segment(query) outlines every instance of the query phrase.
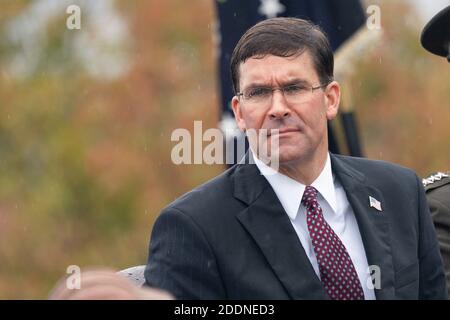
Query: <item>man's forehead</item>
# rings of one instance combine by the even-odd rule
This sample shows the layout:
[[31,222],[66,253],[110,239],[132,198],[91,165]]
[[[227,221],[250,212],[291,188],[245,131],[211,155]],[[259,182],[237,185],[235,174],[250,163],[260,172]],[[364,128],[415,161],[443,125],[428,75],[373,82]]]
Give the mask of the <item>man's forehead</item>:
[[315,74],[315,70],[309,52],[305,51],[303,53],[288,57],[283,57],[271,55],[251,57],[239,65],[240,79],[246,82],[267,81],[268,78],[277,77],[287,80],[294,78],[306,80]]

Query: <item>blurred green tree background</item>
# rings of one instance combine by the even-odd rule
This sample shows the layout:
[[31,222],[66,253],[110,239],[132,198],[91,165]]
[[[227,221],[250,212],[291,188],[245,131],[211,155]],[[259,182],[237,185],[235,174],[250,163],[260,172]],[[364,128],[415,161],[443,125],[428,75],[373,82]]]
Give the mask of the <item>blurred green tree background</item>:
[[[203,120],[203,129],[216,127],[219,107],[215,41],[215,14],[212,0],[148,0],[106,1],[109,5],[93,5],[94,1],[2,0],[0,7],[0,298],[44,299],[69,265],[88,266],[107,266],[118,269],[145,263],[150,232],[154,221],[162,208],[183,193],[223,171],[220,165],[176,165],[171,162],[171,132],[178,127],[192,131],[194,120]],[[367,157],[395,162],[412,168],[421,176],[439,170],[450,170],[450,105],[450,66],[441,58],[431,55],[420,47],[417,18],[408,1],[379,1],[385,37],[375,52],[362,59],[351,82],[362,141]],[[82,11],[82,30],[68,30],[66,7],[71,3],[79,4]]]

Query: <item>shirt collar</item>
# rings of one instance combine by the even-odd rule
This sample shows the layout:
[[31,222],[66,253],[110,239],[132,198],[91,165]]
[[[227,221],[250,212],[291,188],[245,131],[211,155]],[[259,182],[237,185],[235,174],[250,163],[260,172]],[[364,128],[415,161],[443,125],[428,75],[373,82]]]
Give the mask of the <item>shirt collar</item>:
[[336,183],[335,178],[332,172],[330,156],[328,152],[326,161],[325,166],[318,178],[311,185],[316,188],[322,196],[328,203],[333,210],[334,213],[338,213],[337,207],[336,190]]
[[[260,160],[251,152],[255,163],[257,166],[260,172],[269,182],[289,217],[293,220],[296,218],[304,191],[306,186],[303,184],[279,172],[268,166]],[[333,210],[333,213],[337,214],[337,204],[334,179],[332,172],[330,157],[328,152],[325,165],[322,171],[315,181],[311,185],[317,189],[319,193],[328,203]]]

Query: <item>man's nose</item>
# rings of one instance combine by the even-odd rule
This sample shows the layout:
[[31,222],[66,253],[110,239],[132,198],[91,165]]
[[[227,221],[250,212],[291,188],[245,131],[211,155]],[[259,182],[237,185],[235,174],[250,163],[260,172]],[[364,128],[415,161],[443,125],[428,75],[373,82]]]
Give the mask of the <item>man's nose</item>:
[[291,111],[285,98],[282,91],[280,90],[274,90],[272,96],[271,107],[268,114],[270,119],[272,120],[276,120],[280,119],[287,118],[291,115]]

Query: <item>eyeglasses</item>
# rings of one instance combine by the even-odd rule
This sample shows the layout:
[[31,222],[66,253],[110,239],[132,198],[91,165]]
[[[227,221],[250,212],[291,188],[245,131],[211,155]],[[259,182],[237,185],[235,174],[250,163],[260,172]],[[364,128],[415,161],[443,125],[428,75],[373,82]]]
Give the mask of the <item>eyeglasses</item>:
[[249,105],[255,105],[264,106],[269,104],[272,100],[273,95],[274,91],[279,90],[281,91],[284,97],[289,104],[298,104],[303,103],[309,100],[315,90],[326,87],[331,82],[314,87],[301,84],[293,84],[285,86],[279,87],[267,87],[263,86],[259,87],[251,87],[246,89],[242,92],[238,92],[236,95],[243,98],[244,102]]

